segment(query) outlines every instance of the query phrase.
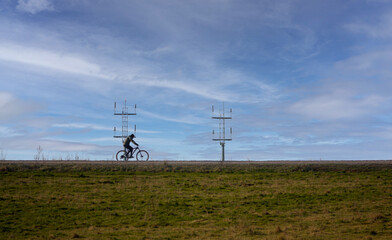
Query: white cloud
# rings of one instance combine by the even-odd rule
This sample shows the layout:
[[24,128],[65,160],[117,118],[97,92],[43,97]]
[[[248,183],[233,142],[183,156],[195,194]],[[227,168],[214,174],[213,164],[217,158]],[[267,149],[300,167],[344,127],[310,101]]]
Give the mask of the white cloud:
[[40,105],[35,103],[21,100],[17,99],[13,94],[6,92],[0,92],[0,121],[8,120],[9,119],[22,115],[28,114],[37,110],[40,109]]
[[165,138],[153,138],[143,137],[138,139],[135,141],[139,144],[143,144],[142,145],[144,149],[144,146],[148,146],[150,147],[155,145],[155,146],[172,148],[174,145],[174,147],[178,147],[180,146],[184,147],[183,142],[182,140],[173,139]]
[[212,87],[207,84],[198,84],[193,82],[189,82],[177,80],[172,80],[160,79],[153,77],[145,77],[147,78],[139,77],[135,77],[130,76],[126,77],[120,77],[120,81],[129,83],[133,85],[135,84],[150,87],[155,87],[171,89],[193,94],[209,99],[212,99],[220,101],[233,101],[233,97],[230,97],[230,94],[219,91],[215,91]]
[[65,123],[61,124],[54,124],[51,126],[61,128],[78,129],[88,129],[99,130],[103,130],[107,131],[114,130],[110,127],[108,127],[96,124],[86,123]]
[[[82,57],[72,55],[44,49],[28,47],[9,43],[2,43],[0,46],[0,60],[30,65],[36,67],[45,68],[52,71],[60,71],[66,73],[98,78],[102,80],[110,80],[117,81],[123,84],[139,85],[149,87],[155,87],[176,90],[196,95],[204,98],[228,102],[260,102],[260,92],[270,95],[274,88],[266,84],[259,81],[252,81],[239,73],[225,73],[218,75],[224,72],[224,68],[210,73],[216,75],[217,80],[207,82],[194,80],[176,80],[178,79],[169,80],[161,76],[167,73],[152,73],[151,67],[144,67],[132,66],[134,73],[123,76],[116,77],[116,71],[108,70],[104,71],[101,65],[91,62]],[[244,85],[248,89],[257,90],[257,94],[245,94],[238,92],[239,88],[229,89],[232,84],[240,84],[243,89]],[[217,81],[222,78],[225,81]],[[227,87],[226,91],[221,89]],[[104,68],[110,69],[110,66]],[[94,86],[99,83],[95,82]],[[89,88],[93,87],[89,84]]]
[[90,142],[107,142],[112,141],[115,139],[112,137],[102,137],[98,138],[94,138],[87,140]]
[[[207,99],[215,100],[221,102],[254,103],[267,102],[277,97],[277,87],[266,83],[262,80],[257,79],[253,79],[240,72],[233,70],[219,67],[215,67],[206,69],[196,64],[191,64],[195,69],[195,75],[191,76],[178,76],[170,72],[155,72],[153,67],[135,68],[139,70],[132,73],[119,76],[114,80],[122,84],[138,85],[148,87],[162,88],[195,95]],[[153,61],[150,66],[154,66]]]
[[[90,151],[99,150],[103,147],[93,144],[88,144],[77,142],[64,141],[52,139],[47,139],[33,138],[29,137],[19,138],[10,137],[8,138],[0,139],[0,143],[5,149],[14,150],[30,150],[36,148],[41,145],[44,151],[77,152]],[[34,144],[34,146],[31,145]]]
[[53,11],[54,9],[53,5],[52,4],[49,0],[19,0],[16,8],[20,11],[29,13],[34,14],[44,11]]
[[145,110],[139,109],[139,113],[144,115],[150,117],[166,121],[181,123],[192,124],[201,124],[206,121],[205,120],[205,119],[200,118],[190,115],[185,116],[176,118],[174,117],[170,117],[157,114],[153,113],[150,112]]
[[392,37],[392,12],[388,12],[388,13],[381,16],[379,22],[373,24],[365,23],[351,23],[346,25],[345,27],[350,31],[356,33],[365,34],[371,37],[376,38],[388,38]]
[[51,140],[41,139],[43,140],[38,140],[34,143],[43,147],[44,150],[55,151],[76,152],[90,151],[99,150],[101,147],[97,145],[91,144],[87,144],[78,142],[74,142],[58,141],[50,139]]
[[10,137],[20,135],[13,130],[13,129],[6,127],[0,126],[0,137]]
[[388,49],[383,49],[381,50],[377,50],[365,53],[355,56],[349,58],[335,63],[335,67],[339,70],[351,73],[354,71],[363,73],[367,75],[372,74],[377,75],[381,75],[387,73],[392,73],[390,66],[391,61],[392,63],[392,50]]
[[89,62],[79,57],[59,53],[47,50],[27,47],[13,44],[2,43],[0,46],[0,60],[7,61],[15,62],[23,64],[27,64],[35,66],[47,68],[53,70],[61,71],[74,74],[79,74],[93,77],[97,77],[107,79],[111,77],[107,75],[100,74],[101,69],[99,65]]
[[382,97],[373,95],[365,97],[360,98],[356,98],[347,93],[343,91],[336,91],[335,93],[318,96],[299,101],[293,104],[288,108],[289,112],[299,114],[312,119],[327,120],[331,120],[360,117],[368,114],[372,112],[384,102]]
[[141,133],[152,134],[159,134],[163,132],[159,131],[155,131],[147,130],[137,129],[137,133]]
[[101,149],[103,148],[99,146],[94,144],[88,144],[77,142],[58,141],[53,139],[39,139],[41,140],[37,140],[33,143],[40,146],[45,150],[51,151],[72,152],[77,152],[92,151]]

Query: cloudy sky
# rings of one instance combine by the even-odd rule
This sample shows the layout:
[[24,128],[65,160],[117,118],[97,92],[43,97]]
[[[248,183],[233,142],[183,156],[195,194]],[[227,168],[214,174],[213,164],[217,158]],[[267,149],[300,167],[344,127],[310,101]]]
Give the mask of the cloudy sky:
[[130,106],[137,104],[137,115],[130,117],[130,129],[137,124],[136,141],[149,152],[152,160],[218,160],[220,156],[220,143],[211,141],[213,129],[218,130],[218,121],[211,119],[211,104],[218,111],[224,101],[226,109],[233,108],[233,120],[227,122],[227,127],[233,126],[233,141],[226,144],[226,159],[247,160],[392,159],[392,105],[391,101],[392,79],[392,2],[385,0],[263,0],[258,1],[230,0],[151,0],[147,1],[119,0],[106,1],[102,0],[0,0],[0,150],[4,159],[33,159],[39,145],[48,159],[79,155],[80,158],[110,160],[115,152],[121,148],[121,140],[113,138],[113,127],[121,128],[121,118],[113,115],[113,103],[120,109],[125,99]]

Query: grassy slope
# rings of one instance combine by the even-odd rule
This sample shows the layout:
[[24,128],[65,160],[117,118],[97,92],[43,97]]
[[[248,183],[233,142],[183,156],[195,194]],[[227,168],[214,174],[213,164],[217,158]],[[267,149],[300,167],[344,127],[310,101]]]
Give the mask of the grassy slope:
[[163,164],[88,164],[84,165],[60,164],[18,164],[0,163],[0,239],[63,239],[83,237],[93,239],[255,239],[392,239],[392,165],[303,164],[237,165],[221,165],[217,164],[199,165]]

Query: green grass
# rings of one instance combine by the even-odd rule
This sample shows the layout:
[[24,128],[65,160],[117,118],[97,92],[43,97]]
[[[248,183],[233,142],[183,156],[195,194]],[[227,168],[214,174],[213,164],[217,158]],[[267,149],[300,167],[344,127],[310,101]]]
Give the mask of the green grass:
[[392,239],[392,166],[388,164],[200,164],[161,163],[97,164],[0,163],[0,239],[66,239],[75,238],[100,239],[288,239]]

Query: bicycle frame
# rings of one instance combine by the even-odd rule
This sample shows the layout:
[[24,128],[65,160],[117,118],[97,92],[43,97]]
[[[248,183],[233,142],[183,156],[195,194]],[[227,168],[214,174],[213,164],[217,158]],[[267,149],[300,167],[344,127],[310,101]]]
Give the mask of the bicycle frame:
[[[137,150],[140,150],[139,146],[135,147],[137,148],[133,148],[132,155],[136,153]],[[130,152],[127,148],[124,147],[124,151],[125,151],[128,157],[130,157],[130,154],[129,156]]]

